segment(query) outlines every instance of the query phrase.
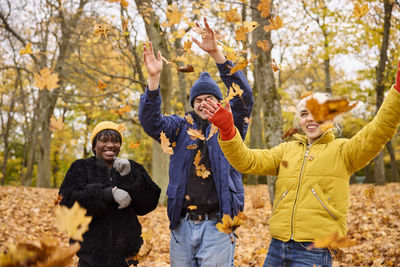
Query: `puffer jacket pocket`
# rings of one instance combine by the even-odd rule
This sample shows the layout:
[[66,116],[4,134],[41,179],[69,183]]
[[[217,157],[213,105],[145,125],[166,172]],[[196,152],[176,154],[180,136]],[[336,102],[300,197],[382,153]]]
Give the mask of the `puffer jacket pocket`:
[[168,198],[167,201],[167,213],[170,220],[173,218],[173,212],[176,205],[176,199],[177,185],[171,184],[169,184],[167,189],[166,194]]
[[335,220],[337,221],[338,220],[344,215],[341,213],[328,202],[328,199],[318,184],[316,184],[311,187],[311,192],[315,197],[315,199],[319,202],[322,207],[329,215],[331,217]]
[[287,188],[283,186],[283,189],[278,196],[280,197],[273,202],[277,201],[275,202],[277,203],[273,203],[273,207],[271,212],[271,216],[272,216],[279,205],[286,196],[288,194],[289,190],[287,190]]

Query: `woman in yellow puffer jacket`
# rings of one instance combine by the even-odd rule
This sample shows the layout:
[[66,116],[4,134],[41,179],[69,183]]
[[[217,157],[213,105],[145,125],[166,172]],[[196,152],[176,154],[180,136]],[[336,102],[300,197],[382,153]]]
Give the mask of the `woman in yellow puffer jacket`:
[[331,130],[323,132],[319,124],[313,118],[305,104],[308,99],[316,97],[317,93],[299,101],[296,114],[300,127],[305,135],[294,135],[294,141],[285,142],[271,149],[250,149],[243,142],[233,123],[232,114],[218,103],[208,101],[207,112],[210,121],[220,129],[219,144],[226,157],[233,167],[242,173],[277,176],[275,196],[269,224],[272,239],[264,266],[331,266],[332,261],[329,249],[306,249],[316,237],[323,237],[336,231],[340,236],[345,236],[347,231],[346,223],[349,195],[349,179],[352,174],[363,167],[379,153],[387,142],[392,139],[396,132],[400,122],[399,110],[400,104],[400,61],[396,83],[390,90],[374,119],[365,126],[351,139],[340,138],[336,139]]

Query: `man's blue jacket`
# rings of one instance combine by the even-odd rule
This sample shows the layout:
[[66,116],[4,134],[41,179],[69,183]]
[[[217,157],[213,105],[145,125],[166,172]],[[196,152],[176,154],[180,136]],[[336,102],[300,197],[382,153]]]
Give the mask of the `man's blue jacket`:
[[[147,87],[145,93],[141,95],[139,109],[139,119],[146,133],[159,142],[162,130],[171,143],[175,142],[176,146],[173,148],[174,154],[171,155],[169,169],[169,184],[166,193],[168,197],[167,208],[168,216],[170,220],[170,229],[174,229],[179,222],[184,201],[189,170],[194,158],[194,150],[186,147],[196,144],[196,140],[192,140],[187,133],[188,128],[199,129],[198,125],[195,120],[192,125],[183,117],[176,115],[172,115],[166,116],[161,114],[161,100],[160,89],[153,91],[149,91]],[[221,216],[227,214],[234,216],[244,208],[244,189],[241,174],[231,166],[225,157],[219,146],[217,138],[218,134],[214,134],[206,143],[208,149],[212,172],[219,200]],[[234,65],[230,60],[223,64],[217,64],[222,79],[229,91],[233,83],[238,84],[243,91],[242,98],[236,96],[230,101],[235,125],[244,140],[248,127],[248,120],[251,114],[253,106],[253,99],[252,90],[243,72],[238,71],[229,76],[230,70]],[[203,134],[207,138],[209,135],[211,127],[211,123]]]

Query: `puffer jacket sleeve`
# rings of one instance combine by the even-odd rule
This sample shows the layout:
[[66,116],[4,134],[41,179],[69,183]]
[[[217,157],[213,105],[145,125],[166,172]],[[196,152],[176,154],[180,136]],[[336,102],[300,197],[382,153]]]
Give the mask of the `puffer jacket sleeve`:
[[154,183],[143,166],[131,160],[130,159],[131,167],[131,172],[127,175],[131,175],[135,176],[134,183],[130,185],[123,189],[127,191],[131,197],[131,204],[138,215],[144,215],[152,211],[157,207],[161,191],[157,184]]
[[79,204],[86,209],[88,215],[98,216],[105,212],[108,208],[107,203],[103,200],[104,194],[104,185],[100,183],[95,183],[87,184],[88,177],[87,179],[86,161],[81,159],[76,161],[72,163],[69,169],[66,174],[62,184],[60,188],[59,193],[62,197],[60,205],[64,205],[68,207],[72,207],[77,200]]
[[153,138],[159,142],[161,142],[160,137],[160,133],[163,131],[171,143],[174,142],[179,132],[181,125],[185,122],[185,118],[175,115],[166,116],[161,114],[161,102],[160,87],[156,91],[151,91],[146,87],[145,93],[141,95],[140,99],[139,108],[139,112],[138,116],[141,124],[145,132]]
[[229,59],[228,61],[223,64],[216,64],[220,72],[220,76],[222,80],[228,89],[228,94],[231,87],[233,83],[239,86],[242,91],[243,89],[242,98],[235,96],[230,102],[231,107],[234,120],[234,124],[239,131],[243,140],[245,138],[248,128],[249,123],[245,122],[245,118],[250,118],[254,104],[253,97],[252,89],[244,73],[240,70],[230,75],[230,71],[234,65]]
[[399,111],[400,103],[400,93],[392,87],[373,120],[365,126],[353,137],[347,142],[343,144],[342,149],[343,156],[348,170],[350,173],[354,173],[363,167],[381,151],[386,143],[392,139],[397,131],[400,121],[400,115]]
[[278,173],[281,160],[283,156],[284,147],[287,143],[283,143],[271,149],[251,149],[247,147],[241,138],[241,137],[237,130],[235,135],[232,139],[227,141],[223,141],[219,135],[218,140],[219,144],[225,156],[231,165],[237,170],[242,173],[258,175],[272,175],[276,176]]

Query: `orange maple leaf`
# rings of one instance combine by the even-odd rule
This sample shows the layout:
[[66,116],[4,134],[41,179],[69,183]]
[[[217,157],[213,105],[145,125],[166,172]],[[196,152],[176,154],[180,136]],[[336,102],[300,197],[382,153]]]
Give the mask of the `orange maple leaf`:
[[101,80],[99,78],[98,82],[97,87],[98,85],[98,89],[102,90],[106,88],[107,86],[107,84]]
[[283,22],[281,18],[277,15],[274,20],[274,18],[269,19],[270,24],[269,25],[265,25],[264,28],[265,31],[268,32],[272,30],[277,30],[281,28],[282,28]]
[[242,95],[243,91],[240,87],[240,86],[234,83],[232,83],[232,86],[231,86],[227,97],[221,101],[221,105],[224,105],[231,100],[236,96],[240,96],[239,97]]
[[199,146],[196,144],[191,144],[193,145],[189,145],[185,148],[189,149],[193,149],[192,150],[197,148]]
[[248,61],[247,59],[246,59],[237,63],[234,67],[231,68],[229,75],[231,75],[237,71],[245,69],[247,66],[249,64],[257,58],[259,56],[255,56],[253,57]]
[[241,25],[236,29],[235,30],[236,37],[234,38],[238,41],[246,41],[246,37],[249,32],[248,28],[247,28],[244,26]]
[[132,106],[130,105],[126,105],[122,107],[117,110],[111,109],[110,112],[111,112],[118,115],[122,115],[126,113],[131,111],[132,110]]
[[222,219],[221,222],[216,224],[216,226],[219,231],[224,233],[229,234],[233,233],[239,226],[244,224],[244,223],[247,218],[244,214],[243,212],[239,212],[236,217],[235,215],[233,219],[232,219],[230,215],[226,214],[224,214]]
[[201,152],[202,151],[198,150],[195,157],[193,164],[195,165],[196,176],[201,177],[204,179],[206,179],[211,173],[211,172],[207,170],[204,164],[199,164],[201,159]]
[[160,133],[161,147],[164,153],[169,154],[173,154],[173,148],[169,146],[171,145],[169,144],[171,144],[169,140],[166,136],[164,132],[163,131]]
[[233,22],[233,23],[237,22],[241,22],[242,18],[240,14],[237,12],[237,8],[233,8],[228,11],[222,13],[224,13],[226,22]]
[[196,129],[190,128],[187,130],[187,134],[190,135],[190,136],[192,140],[196,140],[198,138],[201,140],[205,140],[205,138],[201,130],[200,129]]
[[353,14],[356,18],[361,18],[368,13],[369,9],[368,4],[369,3],[363,4],[361,7],[357,2],[354,7]]
[[53,132],[61,130],[64,124],[63,122],[63,118],[61,117],[60,116],[57,120],[53,115],[50,119],[50,123],[49,130],[53,131]]
[[264,18],[267,18],[270,14],[271,0],[260,0],[259,4],[257,6],[257,10],[261,11],[261,15],[260,16]]
[[270,63],[270,66],[274,72],[279,71],[279,68],[274,59],[271,59],[274,61]]
[[140,142],[134,143],[132,140],[129,145],[130,150],[131,149],[135,149],[139,147],[140,146]]
[[357,103],[351,105],[347,99],[342,98],[332,99],[328,100],[322,104],[319,103],[317,99],[312,98],[306,101],[306,108],[310,111],[314,119],[318,124],[324,121],[332,119],[341,113],[349,111],[355,107]]
[[52,89],[58,88],[60,86],[56,83],[59,81],[58,75],[57,73],[53,73],[52,75],[51,71],[47,68],[43,68],[45,69],[40,70],[40,74],[36,73],[34,74],[35,82],[35,86],[42,90],[43,89],[51,90]]
[[257,42],[257,46],[263,50],[265,52],[269,51],[270,49],[269,42],[266,40],[260,41],[262,40],[258,40]]

